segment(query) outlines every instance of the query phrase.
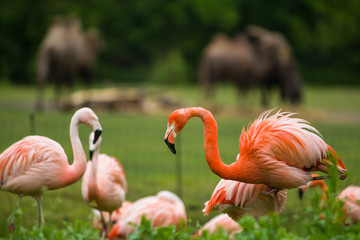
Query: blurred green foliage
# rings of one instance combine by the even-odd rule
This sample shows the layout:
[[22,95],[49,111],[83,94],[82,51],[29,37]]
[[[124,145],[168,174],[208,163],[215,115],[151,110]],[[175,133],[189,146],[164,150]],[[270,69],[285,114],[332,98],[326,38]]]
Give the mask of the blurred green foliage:
[[162,0],[144,1],[118,1],[114,0],[102,1],[91,0],[87,1],[73,0],[56,1],[44,0],[39,1],[29,0],[19,0],[15,1],[0,1],[0,81],[9,81],[13,83],[35,83],[35,65],[38,48],[54,15],[76,13],[82,21],[85,28],[92,27],[99,28],[106,43],[99,60],[96,71],[96,79],[111,79],[118,82],[134,81],[141,82],[148,80],[148,74],[155,60],[171,55],[176,50],[185,58],[187,75],[191,82],[196,82],[198,61],[202,50],[216,32],[223,32],[229,35],[234,35],[249,24],[256,24],[273,31],[282,32],[289,40],[294,49],[305,81],[311,83],[359,84],[358,76],[360,67],[360,33],[359,29],[360,15],[360,2],[356,0],[339,1],[335,0],[272,1],[260,0],[233,0],[213,1],[199,0],[195,1],[187,0],[166,1]]
[[175,50],[170,51],[167,55],[158,59],[150,68],[149,77],[149,81],[158,84],[168,84],[175,85],[181,83],[187,83],[188,79],[187,72],[188,74],[187,66],[186,62],[181,53],[181,51],[173,49]]

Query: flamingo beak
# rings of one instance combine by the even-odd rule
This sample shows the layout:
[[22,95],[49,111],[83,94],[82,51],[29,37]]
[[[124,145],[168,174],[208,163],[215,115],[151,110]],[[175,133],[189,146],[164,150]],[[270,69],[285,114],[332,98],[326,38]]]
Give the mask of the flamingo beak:
[[348,172],[344,164],[341,160],[342,159],[338,158],[337,167],[340,175],[340,179],[343,180],[347,178],[348,174]]
[[173,125],[172,125],[168,127],[166,132],[165,135],[164,140],[167,145],[172,153],[175,154],[176,154],[175,143],[174,143],[175,141]]
[[96,129],[94,132],[94,137],[93,144],[95,144],[99,138],[102,132],[102,130],[100,129]]
[[306,187],[306,185],[298,188],[298,193],[299,199],[303,199],[303,197]]

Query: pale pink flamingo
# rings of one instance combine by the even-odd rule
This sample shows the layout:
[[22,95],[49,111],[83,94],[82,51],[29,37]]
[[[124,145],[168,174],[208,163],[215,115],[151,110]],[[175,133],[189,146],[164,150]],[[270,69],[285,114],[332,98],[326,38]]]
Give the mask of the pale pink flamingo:
[[[90,160],[87,164],[86,170],[82,180],[81,191],[84,200],[92,207],[102,212],[103,211],[109,212],[108,217],[110,217],[112,212],[120,207],[125,200],[125,196],[127,191],[127,185],[125,173],[122,166],[118,160],[114,157],[109,156],[105,154],[100,154],[100,146],[103,139],[99,137],[98,141],[94,143],[94,133],[92,132],[89,137]],[[101,214],[105,234],[108,230],[104,218]],[[107,221],[111,224],[111,220]]]
[[136,201],[128,208],[122,213],[118,221],[112,228],[109,234],[109,239],[117,238],[126,237],[131,233],[135,231],[135,227],[130,223],[140,224],[141,219],[143,215],[148,219],[152,221],[152,227],[162,227],[172,225],[179,226],[182,220],[186,223],[187,219],[184,205],[182,201],[178,196],[171,192],[167,191],[161,191],[155,196],[151,196],[140,199]]
[[[360,219],[360,187],[358,186],[348,186],[336,197],[344,202],[343,209],[345,212],[345,220],[346,218],[350,218],[352,222],[352,223],[356,224]],[[322,191],[322,199],[321,204],[325,204],[324,203],[326,199],[326,195],[325,192],[329,190],[326,184],[323,180],[318,180],[311,182],[306,185],[299,187],[300,199],[307,188],[320,187],[321,187]],[[314,174],[313,174],[315,178],[318,175]]]
[[[104,211],[109,212],[108,217],[110,217],[113,211],[121,207],[123,202],[125,201],[125,197],[127,190],[127,183],[125,173],[122,166],[118,160],[114,157],[109,156],[105,154],[100,154],[100,146],[102,141],[102,137],[99,137],[98,141],[94,143],[94,133],[92,132],[89,137],[90,162],[88,161],[86,170],[82,180],[82,187],[81,187],[83,199],[92,207],[100,211]],[[107,231],[107,227],[104,219],[101,214],[105,234]],[[111,220],[107,221],[111,224]]]
[[17,204],[18,207],[23,196],[31,196],[35,198],[38,204],[39,220],[40,225],[44,223],[44,218],[42,208],[42,193],[47,190],[52,190],[65,187],[74,183],[80,179],[84,173],[86,168],[86,157],[79,136],[78,128],[80,124],[84,124],[92,128],[95,132],[95,143],[100,135],[102,130],[101,126],[95,113],[89,108],[82,108],[75,112],[71,120],[70,127],[70,138],[72,146],[74,159],[72,165],[69,165],[67,157],[63,149],[60,144],[46,137],[40,136],[28,136],[8,147],[0,156],[0,172],[1,190],[10,192],[20,195]]
[[328,174],[327,167],[333,164],[328,156],[329,152],[337,158],[337,167],[339,171],[341,180],[347,178],[347,171],[344,165],[333,149],[322,139],[320,133],[305,120],[297,118],[291,118],[292,113],[277,112],[269,117],[271,111],[266,111],[245,130],[243,127],[239,142],[239,157],[236,162],[229,165],[222,162],[219,152],[218,145],[218,133],[217,124],[211,112],[201,107],[190,107],[176,110],[170,114],[165,135],[165,141],[172,152],[176,153],[174,144],[176,136],[183,128],[189,119],[193,117],[199,117],[203,121],[205,134],[204,140],[205,156],[210,169],[221,178],[231,180],[247,183],[258,184],[263,184],[269,187],[266,193],[274,192],[274,199],[275,209],[277,212],[277,191],[284,189],[296,188],[305,184],[312,180],[311,171],[321,171]]
[[348,186],[339,194],[338,199],[342,200],[344,203],[343,207],[345,212],[346,216],[351,218],[351,220],[355,225],[360,219],[360,187],[358,186]]
[[214,217],[207,222],[194,234],[200,237],[203,231],[207,231],[210,235],[215,233],[220,228],[221,228],[230,235],[230,238],[233,238],[233,235],[242,231],[242,229],[240,225],[230,217],[226,214],[218,214],[220,215]]

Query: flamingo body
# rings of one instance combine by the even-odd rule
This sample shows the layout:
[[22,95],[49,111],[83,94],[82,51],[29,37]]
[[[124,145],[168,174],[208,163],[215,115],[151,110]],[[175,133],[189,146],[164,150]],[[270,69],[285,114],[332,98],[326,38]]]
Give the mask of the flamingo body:
[[240,225],[230,217],[226,214],[219,214],[219,215],[211,219],[207,222],[198,230],[196,234],[197,236],[201,236],[202,232],[206,230],[210,235],[214,233],[220,228],[221,228],[231,236],[242,231],[242,229]]
[[[206,216],[212,210],[217,210],[221,212],[226,213],[233,219],[236,221],[241,217],[246,214],[258,217],[265,215],[272,211],[275,211],[274,206],[274,194],[263,194],[262,192],[269,188],[262,184],[251,184],[235,181],[221,179],[216,187],[210,200],[205,203],[204,211]],[[287,190],[283,189],[278,192],[278,205],[279,207],[278,212],[282,212],[286,204]]]
[[304,185],[311,180],[311,171],[321,171],[327,173],[327,166],[332,164],[328,158],[328,154],[333,154],[337,159],[337,165],[341,179],[345,179],[347,175],[347,171],[344,165],[333,149],[324,142],[319,132],[306,121],[299,118],[292,118],[292,113],[283,113],[279,111],[270,116],[271,111],[265,112],[251,124],[248,127],[246,131],[243,127],[239,141],[239,157],[236,162],[230,165],[224,164],[221,159],[218,148],[218,133],[216,121],[210,111],[200,107],[190,107],[176,110],[170,114],[168,121],[168,126],[165,135],[165,141],[173,153],[176,153],[174,145],[174,141],[177,135],[183,128],[189,119],[193,117],[199,117],[203,120],[205,134],[204,141],[206,160],[211,170],[220,177],[224,179],[255,184],[263,184],[271,188],[278,189],[286,189],[295,188]]
[[[41,194],[43,190],[49,190],[64,187],[65,183],[61,179],[63,175],[62,173],[68,163],[67,157],[63,149],[60,144],[46,137],[40,136],[28,136],[10,146],[0,156],[0,168],[1,190],[24,195],[34,195]],[[54,170],[49,172],[49,168]],[[32,184],[28,184],[30,179]]]
[[180,198],[174,194],[168,191],[161,191],[155,196],[151,196],[140,199],[136,201],[122,213],[117,223],[114,225],[109,234],[109,238],[112,239],[118,237],[126,237],[135,230],[135,227],[128,223],[140,224],[141,219],[144,214],[147,219],[152,220],[152,227],[162,227],[172,225],[178,226],[182,220],[186,222],[186,214],[184,205]]
[[[118,208],[120,208],[125,199],[125,197],[127,190],[127,186],[126,177],[122,166],[115,157],[111,157],[105,154],[100,154],[98,157],[98,163],[94,167],[94,161],[89,161],[87,164],[87,169],[83,177],[82,184],[82,195],[85,200],[88,204],[94,203],[94,208],[103,211],[111,212]],[[96,173],[96,178],[92,178],[92,169],[95,169]]]
[[70,127],[70,138],[72,146],[74,159],[72,165],[69,165],[67,157],[63,149],[60,144],[46,137],[40,136],[28,136],[8,147],[0,156],[0,176],[1,190],[11,192],[19,195],[18,206],[20,203],[22,196],[32,196],[37,200],[39,209],[39,224],[44,223],[41,202],[42,193],[47,190],[53,190],[67,186],[75,182],[81,178],[85,171],[86,167],[86,158],[79,136],[78,130],[79,124],[84,124],[92,128],[97,134],[95,140],[96,142],[101,132],[101,127],[98,118],[90,108],[82,108],[75,112],[71,120]]
[[338,198],[344,201],[343,209],[345,210],[346,216],[351,218],[352,222],[356,224],[360,219],[360,187],[358,186],[348,186],[339,194]]

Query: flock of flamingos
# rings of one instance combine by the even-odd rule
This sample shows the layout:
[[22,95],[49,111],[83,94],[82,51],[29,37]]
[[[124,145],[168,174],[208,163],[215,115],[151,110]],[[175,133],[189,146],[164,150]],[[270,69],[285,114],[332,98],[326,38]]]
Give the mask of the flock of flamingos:
[[[218,136],[217,124],[211,112],[201,107],[191,107],[176,110],[170,114],[164,139],[169,148],[175,154],[175,139],[191,117],[200,117],[203,123],[205,135],[204,142],[206,160],[211,170],[221,178],[210,199],[205,205],[203,212],[207,214],[214,209],[222,213],[207,223],[195,234],[201,234],[202,230],[207,230],[211,235],[219,226],[231,234],[242,231],[237,221],[244,213],[258,217],[273,211],[280,212],[286,207],[287,189],[299,188],[303,191],[307,187],[319,185],[326,191],[326,185],[323,180],[326,176],[312,174],[313,170],[328,173],[327,168],[334,164],[329,156],[335,157],[340,180],[346,179],[348,173],[346,167],[336,153],[322,138],[320,133],[305,120],[293,117],[291,113],[266,111],[247,127],[242,129],[239,141],[239,153],[234,163],[227,165],[222,162],[217,144]],[[41,198],[44,191],[62,188],[72,184],[82,178],[82,197],[94,210],[95,215],[93,225],[101,230],[102,236],[112,239],[126,237],[136,229],[131,223],[139,223],[142,215],[153,221],[153,227],[159,226],[178,225],[187,220],[184,204],[179,197],[168,191],[161,191],[155,196],[146,197],[133,202],[125,201],[127,186],[126,176],[120,163],[116,158],[100,153],[102,127],[96,114],[89,108],[81,108],[73,115],[70,125],[70,136],[74,159],[73,164],[69,165],[67,157],[60,144],[46,137],[40,136],[28,136],[8,147],[0,156],[0,190],[18,194],[18,207],[23,196],[33,196],[38,204],[39,225],[44,224]],[[360,187],[349,186],[338,197],[344,201],[343,211],[356,223],[360,217]],[[93,128],[89,140],[90,159],[88,162],[79,137],[79,123]],[[15,228],[13,218],[9,226],[10,232]]]

